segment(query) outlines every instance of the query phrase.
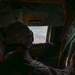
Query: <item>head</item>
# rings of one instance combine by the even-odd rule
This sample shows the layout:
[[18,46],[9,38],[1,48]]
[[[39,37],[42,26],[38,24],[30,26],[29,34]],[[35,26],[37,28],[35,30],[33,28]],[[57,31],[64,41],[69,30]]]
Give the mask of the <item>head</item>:
[[5,41],[7,46],[12,46],[14,48],[23,48],[25,50],[30,48],[32,44],[33,40],[33,33],[27,26],[22,23],[18,22],[14,23],[13,23],[7,26],[5,31],[6,35]]

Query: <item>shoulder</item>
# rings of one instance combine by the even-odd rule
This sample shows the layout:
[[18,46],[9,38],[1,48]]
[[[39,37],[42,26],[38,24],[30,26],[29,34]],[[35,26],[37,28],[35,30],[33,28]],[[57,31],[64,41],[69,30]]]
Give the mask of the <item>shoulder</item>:
[[15,52],[10,52],[6,54],[5,59],[6,60],[11,59]]

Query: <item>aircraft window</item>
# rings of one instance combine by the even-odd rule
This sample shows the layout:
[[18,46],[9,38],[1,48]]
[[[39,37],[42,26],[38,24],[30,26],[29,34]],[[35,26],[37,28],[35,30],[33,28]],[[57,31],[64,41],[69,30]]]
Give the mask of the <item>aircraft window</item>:
[[29,26],[30,30],[32,30],[34,34],[34,42],[32,43],[45,43],[46,41],[47,30],[48,26]]

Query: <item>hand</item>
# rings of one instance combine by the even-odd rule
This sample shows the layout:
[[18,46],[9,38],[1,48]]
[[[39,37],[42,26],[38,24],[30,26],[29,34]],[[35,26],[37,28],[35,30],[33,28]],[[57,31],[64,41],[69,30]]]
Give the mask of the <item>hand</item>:
[[75,54],[72,54],[70,61],[70,67],[71,65],[74,69],[75,67]]

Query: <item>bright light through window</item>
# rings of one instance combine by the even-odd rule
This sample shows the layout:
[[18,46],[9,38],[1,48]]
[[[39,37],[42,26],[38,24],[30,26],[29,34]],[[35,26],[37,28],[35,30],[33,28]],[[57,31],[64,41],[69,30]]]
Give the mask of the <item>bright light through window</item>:
[[29,26],[30,30],[32,30],[32,31],[34,35],[34,42],[32,43],[42,43],[46,42],[46,40],[47,30],[48,26]]

